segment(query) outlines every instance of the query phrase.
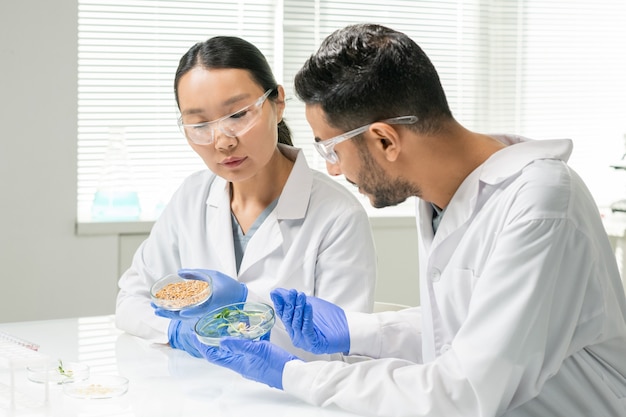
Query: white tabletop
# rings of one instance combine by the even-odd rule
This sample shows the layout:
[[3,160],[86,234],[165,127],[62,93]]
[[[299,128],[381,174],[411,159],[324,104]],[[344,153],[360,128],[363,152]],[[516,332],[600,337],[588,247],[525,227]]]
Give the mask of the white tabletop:
[[[120,375],[129,379],[129,388],[127,393],[119,397],[107,399],[76,399],[64,394],[60,385],[50,385],[48,405],[35,407],[21,405],[12,411],[0,402],[0,416],[31,416],[88,417],[105,416],[130,417],[222,416],[323,417],[347,417],[356,415],[332,408],[319,408],[303,403],[279,390],[245,379],[234,372],[209,363],[203,359],[193,358],[185,352],[172,349],[166,346],[153,344],[121,332],[115,328],[113,316],[12,323],[0,323],[0,331],[40,345],[39,352],[55,361],[60,359],[66,362],[78,361],[89,365],[91,375]],[[21,395],[36,397],[42,389],[42,385],[29,381],[24,370],[19,368],[15,373],[14,385]],[[0,369],[0,386],[8,386],[8,371]]]

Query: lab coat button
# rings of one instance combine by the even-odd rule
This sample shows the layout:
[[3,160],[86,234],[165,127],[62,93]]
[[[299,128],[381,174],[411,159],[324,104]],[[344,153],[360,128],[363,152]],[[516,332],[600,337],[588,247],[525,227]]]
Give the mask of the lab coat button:
[[442,354],[448,351],[451,347],[452,346],[448,344],[444,344],[441,348],[440,350],[440,354]]
[[440,280],[441,274],[439,270],[434,268],[430,275],[430,277],[431,281],[436,282]]

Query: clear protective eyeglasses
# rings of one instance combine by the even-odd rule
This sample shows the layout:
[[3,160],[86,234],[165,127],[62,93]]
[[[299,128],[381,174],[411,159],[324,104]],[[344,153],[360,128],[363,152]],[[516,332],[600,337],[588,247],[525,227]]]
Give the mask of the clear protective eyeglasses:
[[412,114],[411,116],[402,116],[383,120],[371,123],[334,137],[329,139],[317,142],[314,142],[314,146],[322,157],[331,164],[336,164],[339,159],[334,149],[335,145],[352,138],[368,130],[372,124],[380,122],[395,125],[404,125],[417,123],[418,118]]
[[215,138],[215,129],[219,129],[224,134],[229,137],[236,137],[244,134],[254,126],[262,112],[262,107],[267,98],[275,89],[273,88],[268,90],[260,97],[255,102],[236,111],[213,121],[193,124],[184,124],[181,115],[178,120],[178,124],[181,131],[189,140],[196,144],[203,145],[208,145],[214,142]]

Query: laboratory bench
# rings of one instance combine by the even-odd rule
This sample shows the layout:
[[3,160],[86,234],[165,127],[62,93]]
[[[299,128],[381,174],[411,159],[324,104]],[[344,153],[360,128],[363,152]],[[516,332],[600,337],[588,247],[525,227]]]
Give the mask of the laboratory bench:
[[[203,359],[194,358],[183,351],[173,349],[166,345],[154,344],[122,332],[115,327],[113,315],[77,318],[8,323],[0,323],[0,416],[56,416],[60,417],[99,416],[133,417],[220,416],[325,417],[352,417],[356,415],[334,408],[322,408],[309,405],[281,391],[244,378],[232,371],[212,364]],[[77,362],[89,365],[90,380],[96,381],[107,376],[120,376],[128,380],[127,392],[121,394],[117,392],[110,397],[98,398],[89,395],[81,396],[70,395],[65,384],[31,382],[24,365],[45,363],[54,368],[60,359],[64,363]],[[17,350],[6,354],[6,348],[15,345]],[[8,336],[15,340],[7,341]]]

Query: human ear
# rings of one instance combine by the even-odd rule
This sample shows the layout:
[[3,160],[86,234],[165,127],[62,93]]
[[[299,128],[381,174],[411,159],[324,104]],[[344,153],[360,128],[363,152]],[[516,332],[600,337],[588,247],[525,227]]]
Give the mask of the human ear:
[[383,122],[376,122],[370,127],[370,131],[373,135],[374,147],[374,151],[379,152],[383,155],[384,158],[391,162],[395,161],[398,157],[401,150],[401,143],[398,131],[390,125]]

